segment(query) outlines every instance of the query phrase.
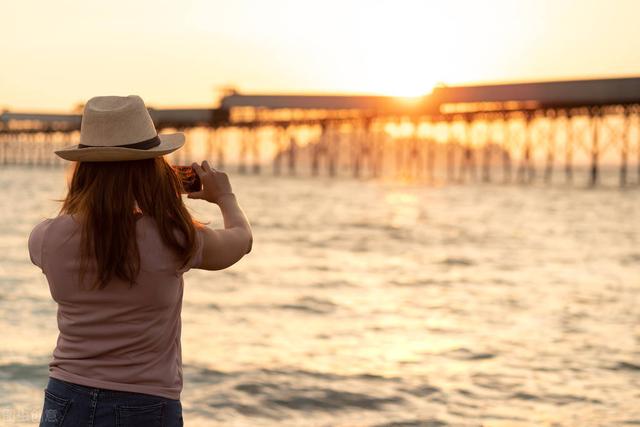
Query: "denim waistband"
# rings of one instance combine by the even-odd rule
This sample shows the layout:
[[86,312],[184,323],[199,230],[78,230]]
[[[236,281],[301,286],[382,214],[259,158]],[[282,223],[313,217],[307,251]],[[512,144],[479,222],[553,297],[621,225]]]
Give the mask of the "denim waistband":
[[173,401],[173,399],[169,399],[165,397],[135,392],[115,390],[93,387],[73,383],[53,377],[49,377],[49,385],[55,390],[57,387],[69,389],[81,394],[88,396],[94,395],[99,393],[101,396],[119,398],[151,398],[169,401]]

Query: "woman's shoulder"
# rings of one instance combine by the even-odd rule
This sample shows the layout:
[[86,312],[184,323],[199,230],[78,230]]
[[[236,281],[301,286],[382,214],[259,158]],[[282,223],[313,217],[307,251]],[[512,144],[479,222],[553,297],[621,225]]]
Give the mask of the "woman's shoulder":
[[68,214],[61,214],[55,217],[45,218],[33,228],[41,227],[45,228],[43,227],[61,226],[65,225],[66,226],[77,224],[76,220],[74,219],[72,215]]
[[30,234],[30,238],[42,236],[51,229],[60,229],[58,228],[71,229],[76,228],[78,224],[76,222],[72,216],[68,214],[62,214],[55,217],[44,218],[33,227]]
[[37,223],[35,225],[32,229],[31,234],[42,232],[48,228],[53,223],[60,220],[58,219],[61,217],[57,217],[43,218]]
[[42,250],[45,238],[46,235],[51,225],[56,221],[58,217],[53,218],[45,218],[36,224],[31,231],[28,238],[28,248],[31,260],[36,266],[42,266]]

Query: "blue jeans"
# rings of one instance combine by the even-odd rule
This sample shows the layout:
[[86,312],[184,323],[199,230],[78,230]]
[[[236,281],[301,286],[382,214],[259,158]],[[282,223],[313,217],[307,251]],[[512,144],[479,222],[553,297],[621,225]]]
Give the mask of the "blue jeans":
[[183,422],[181,401],[163,397],[139,393],[88,387],[50,377],[44,392],[44,404],[39,427],[81,426],[94,427],[125,427],[134,426],[183,427]]

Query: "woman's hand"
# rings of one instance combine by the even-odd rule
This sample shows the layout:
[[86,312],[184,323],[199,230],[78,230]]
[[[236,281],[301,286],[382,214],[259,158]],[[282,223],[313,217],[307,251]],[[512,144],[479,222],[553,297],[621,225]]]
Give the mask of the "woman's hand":
[[192,166],[202,182],[202,190],[196,192],[188,193],[187,197],[193,199],[202,199],[217,204],[220,197],[226,194],[233,194],[229,179],[226,173],[211,168],[206,160],[200,165],[194,162]]

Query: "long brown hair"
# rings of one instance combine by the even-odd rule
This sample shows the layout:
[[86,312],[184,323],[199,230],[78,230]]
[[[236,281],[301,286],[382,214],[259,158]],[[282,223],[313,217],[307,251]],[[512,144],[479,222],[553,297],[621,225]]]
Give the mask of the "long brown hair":
[[[136,236],[136,202],[141,213],[154,218],[164,243],[176,252],[184,267],[195,253],[196,227],[203,226],[200,222],[193,220],[180,195],[181,182],[175,171],[161,155],[154,158],[134,161],[76,162],[69,184],[69,190],[60,210],[60,214],[70,214],[82,220],[80,282],[84,279],[89,259],[95,259],[98,274],[91,288],[103,289],[113,277],[124,280],[132,287],[140,270],[140,258]],[[184,239],[179,239],[175,233],[176,228]]]

